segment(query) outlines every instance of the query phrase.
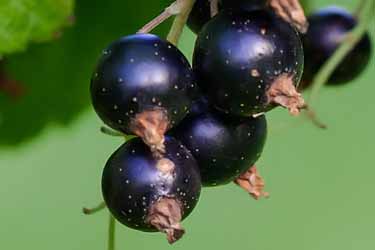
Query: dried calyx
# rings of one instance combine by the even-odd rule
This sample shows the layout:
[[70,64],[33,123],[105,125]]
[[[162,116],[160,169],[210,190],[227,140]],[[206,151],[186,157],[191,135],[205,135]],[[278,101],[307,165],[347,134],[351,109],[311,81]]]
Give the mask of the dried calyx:
[[175,242],[181,238],[185,232],[180,223],[182,219],[182,212],[181,205],[175,198],[171,197],[163,197],[155,203],[152,206],[146,221],[160,231],[166,234],[168,242],[171,244]]
[[283,74],[279,76],[279,77],[275,79],[271,86],[267,91],[267,95],[268,103],[272,104],[279,105],[289,110],[292,115],[299,115],[300,111],[306,108],[306,104],[301,94],[297,90],[293,83],[293,75]]
[[166,113],[163,109],[153,109],[155,110],[144,111],[136,115],[131,124],[131,129],[133,133],[142,138],[146,145],[148,145],[156,158],[160,158],[165,152],[165,147],[164,142],[165,140],[164,135],[166,132],[169,124],[169,120]]
[[300,32],[305,34],[308,28],[308,23],[302,7],[298,0],[269,0],[268,3],[269,5],[279,16],[292,25]]
[[252,166],[252,167],[238,177],[234,182],[239,186],[249,193],[253,198],[257,200],[262,197],[268,198],[269,197],[269,193],[263,190],[265,185],[264,180],[260,175],[256,167],[257,166]]

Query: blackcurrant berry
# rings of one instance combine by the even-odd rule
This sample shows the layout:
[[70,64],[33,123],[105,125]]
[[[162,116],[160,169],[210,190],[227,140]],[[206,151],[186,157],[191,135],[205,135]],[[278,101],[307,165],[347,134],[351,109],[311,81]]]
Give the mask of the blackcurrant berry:
[[198,84],[216,108],[226,113],[244,116],[249,116],[267,111],[278,105],[288,108],[292,114],[298,114],[300,109],[306,106],[304,101],[295,88],[298,84],[303,70],[303,51],[300,39],[293,27],[275,15],[265,10],[258,10],[253,12],[233,11],[223,11],[209,21],[198,35],[193,56],[193,68],[196,74]]
[[91,81],[91,95],[94,108],[104,123],[112,128],[128,134],[134,134],[142,137],[147,144],[159,151],[163,151],[163,140],[165,131],[182,120],[190,108],[196,86],[191,68],[185,56],[174,46],[170,43],[150,34],[137,34],[122,38],[112,43],[108,48],[104,50]]
[[179,222],[188,216],[196,205],[198,201],[200,193],[201,185],[199,172],[196,161],[189,151],[178,141],[170,137],[166,137],[165,142],[166,151],[162,158],[155,158],[148,146],[143,143],[141,139],[135,138],[122,145],[109,159],[104,169],[102,180],[102,190],[105,202],[113,215],[118,221],[127,226],[137,230],[149,232],[158,231],[166,233],[168,241],[172,243],[180,238],[184,232]]
[[206,97],[204,96],[199,97],[201,98],[196,99],[193,101],[191,109],[189,113],[185,119],[182,122],[190,116],[192,116],[204,113],[209,111],[210,110],[210,106],[208,101]]
[[247,11],[251,11],[261,9],[266,8],[267,2],[267,0],[221,0],[221,3],[222,9],[231,9],[235,10],[235,9]]
[[[322,66],[341,44],[345,39],[347,34],[356,26],[357,22],[354,16],[347,11],[343,9],[335,7],[331,7],[322,9],[308,17],[309,24],[309,28],[307,33],[303,37],[305,56],[305,70],[303,76],[303,82],[306,88],[310,84],[314,76]],[[371,57],[371,41],[367,32],[354,48],[349,53],[332,74],[327,84],[336,85],[347,83],[354,79],[356,77],[365,69],[369,62]]]
[[235,180],[241,174],[248,170],[259,158],[263,149],[266,140],[267,128],[265,116],[260,116],[256,118],[246,117],[235,117],[225,116],[214,111],[210,111],[203,113],[189,116],[174,129],[171,132],[174,137],[179,140],[191,151],[198,163],[201,172],[202,184],[205,186],[213,186],[226,184]]
[[188,18],[187,23],[188,27],[195,33],[198,34],[201,29],[205,23],[206,23],[211,19],[210,6],[210,1],[208,0],[196,0],[196,1],[190,14]]
[[[210,2],[209,0],[197,0],[194,5],[187,22],[188,26],[194,33],[198,34],[201,29],[202,29],[203,25],[207,23],[211,19]],[[266,0],[218,0],[218,6],[219,10],[224,9],[239,9],[249,11],[257,9],[266,8]]]

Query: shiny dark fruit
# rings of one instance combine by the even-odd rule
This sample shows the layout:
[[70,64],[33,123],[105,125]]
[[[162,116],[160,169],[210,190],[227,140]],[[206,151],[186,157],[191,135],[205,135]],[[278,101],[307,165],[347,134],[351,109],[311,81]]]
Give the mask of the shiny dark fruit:
[[233,10],[237,9],[247,11],[251,11],[255,10],[262,9],[266,8],[267,2],[267,0],[221,0],[221,3],[222,9],[233,9]]
[[[211,18],[210,8],[210,4],[209,0],[197,0],[194,5],[187,22],[188,27],[195,33],[198,34],[201,29],[202,29],[203,25],[207,23]],[[239,9],[249,11],[266,7],[266,0],[219,0],[219,10],[224,9]]]
[[210,4],[209,0],[196,0],[196,1],[191,12],[187,21],[188,26],[194,33],[198,34],[201,29],[205,23],[207,23],[211,18],[210,8]]
[[[357,25],[357,21],[353,15],[346,10],[336,7],[328,7],[320,10],[308,17],[309,25],[308,31],[303,37],[303,41],[305,53],[305,70],[303,76],[304,87],[307,87],[311,82],[316,74],[322,66],[342,43],[345,39],[345,36]],[[369,63],[372,53],[370,37],[367,32],[358,43],[338,66],[331,76],[327,84],[330,85],[338,85],[348,83],[361,74]]]
[[144,138],[148,136],[142,130],[152,127],[154,131],[163,134],[168,128],[172,127],[185,117],[192,103],[192,98],[197,90],[191,67],[185,56],[173,45],[152,34],[137,34],[124,37],[114,42],[104,51],[94,72],[91,82],[91,96],[93,105],[97,113],[104,123],[114,129],[129,134],[135,134]]
[[231,117],[212,111],[186,117],[181,124],[171,131],[172,135],[179,140],[191,151],[198,163],[201,172],[202,182],[204,186],[213,186],[226,184],[234,180],[241,174],[245,172],[259,159],[266,141],[267,127],[265,116],[260,116],[256,118],[238,117]]
[[201,114],[207,112],[212,109],[210,106],[210,105],[207,98],[204,96],[202,96],[193,101],[191,109],[189,113],[185,119],[189,117],[190,116]]
[[305,106],[304,102],[299,93],[295,89],[299,82],[303,69],[303,50],[299,35],[293,27],[269,11],[263,10],[248,12],[230,10],[221,12],[207,23],[199,34],[196,43],[193,58],[193,68],[195,72],[198,84],[216,108],[226,113],[244,116],[249,116],[267,111],[278,105],[286,107],[293,114],[298,114],[300,109]]
[[[166,152],[162,158],[155,158],[148,146],[144,144],[142,140],[138,138],[133,139],[124,144],[110,157],[105,166],[102,179],[102,190],[104,199],[109,209],[115,218],[123,224],[131,228],[142,231],[151,232],[159,230],[167,233],[168,239],[171,243],[182,236],[183,230],[178,223],[190,214],[198,202],[201,188],[200,176],[196,161],[189,151],[178,141],[169,137],[165,138]],[[160,223],[160,217],[169,219],[170,224]],[[158,207],[163,201],[167,206]]]

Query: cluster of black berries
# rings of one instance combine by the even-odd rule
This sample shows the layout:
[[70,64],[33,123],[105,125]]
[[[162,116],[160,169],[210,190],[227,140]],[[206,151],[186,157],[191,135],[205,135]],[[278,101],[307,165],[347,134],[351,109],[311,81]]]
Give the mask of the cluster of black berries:
[[138,136],[124,143],[109,159],[103,171],[102,189],[105,202],[114,217],[124,225],[142,231],[158,231],[166,233],[169,243],[177,240],[185,233],[179,222],[189,215],[197,204],[202,186],[216,186],[234,182],[247,191],[255,198],[268,195],[263,191],[264,184],[254,165],[261,155],[266,139],[267,128],[264,113],[277,106],[283,106],[296,116],[306,105],[296,89],[302,75],[304,60],[302,45],[298,32],[290,25],[265,7],[264,1],[219,1],[219,13],[211,19],[208,1],[197,0],[188,23],[198,35],[193,56],[193,69],[183,54],[172,44],[154,35],[138,34],[124,37],[112,43],[103,53],[91,80],[91,93],[93,105],[100,118],[110,127],[125,134]]

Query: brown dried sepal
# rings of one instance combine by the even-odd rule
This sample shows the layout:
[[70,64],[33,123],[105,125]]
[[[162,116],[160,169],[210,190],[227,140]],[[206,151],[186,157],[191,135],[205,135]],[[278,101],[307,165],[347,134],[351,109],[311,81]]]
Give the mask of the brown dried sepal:
[[289,23],[293,25],[296,29],[302,33],[306,33],[306,32],[308,28],[308,23],[302,7],[298,0],[269,0],[269,6],[282,18]]
[[169,175],[173,173],[175,169],[175,165],[172,161],[167,158],[162,158],[158,160],[156,166],[159,171],[165,175]]
[[143,139],[144,142],[149,146],[155,157],[159,158],[165,153],[164,136],[167,130],[169,123],[169,121],[165,111],[162,109],[156,109],[152,110],[144,111],[141,113],[136,115],[136,117],[132,120],[131,127],[132,132]]
[[210,2],[210,13],[211,17],[213,17],[218,14],[219,10],[219,1],[217,0],[209,0]]
[[164,197],[152,205],[148,216],[146,222],[154,226],[157,230],[166,234],[168,242],[171,244],[175,242],[181,238],[185,232],[180,223],[182,219],[182,213],[181,204],[174,198]]
[[296,89],[293,83],[293,75],[283,74],[276,78],[267,92],[268,103],[272,104],[276,104],[288,109],[292,115],[299,115],[301,110],[306,108],[306,104],[302,96]]
[[270,193],[263,191],[265,184],[264,180],[260,175],[255,165],[250,168],[244,173],[239,176],[234,182],[239,186],[249,193],[253,198],[257,200],[262,197],[268,198]]

